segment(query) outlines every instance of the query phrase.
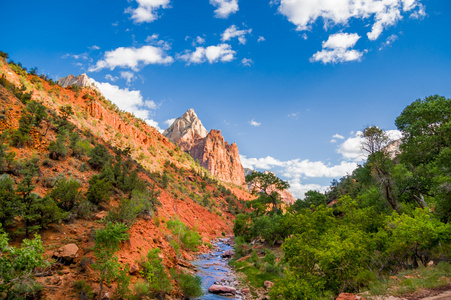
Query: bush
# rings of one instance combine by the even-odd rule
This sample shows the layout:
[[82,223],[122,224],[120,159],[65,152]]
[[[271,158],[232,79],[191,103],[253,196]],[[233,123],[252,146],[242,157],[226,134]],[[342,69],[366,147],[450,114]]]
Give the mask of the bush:
[[99,203],[107,202],[111,193],[111,183],[106,179],[99,179],[99,175],[94,175],[89,181],[90,185],[87,192],[86,196],[87,200],[96,205],[101,204]]
[[100,144],[97,144],[90,152],[89,150],[89,155],[90,159],[88,161],[91,166],[96,169],[100,169],[106,164],[108,164],[111,159],[111,155],[109,154],[108,149],[104,146]]
[[6,299],[31,298],[42,289],[34,280],[33,274],[33,270],[38,267],[43,268],[47,266],[47,263],[42,256],[44,252],[44,249],[39,235],[35,235],[33,240],[24,239],[20,248],[9,246],[7,234],[5,233],[0,235],[0,257],[0,273],[2,280],[0,283],[0,294],[6,295]]
[[192,230],[187,227],[184,223],[179,220],[169,220],[166,225],[172,232],[174,236],[175,236],[185,249],[193,251],[197,250],[198,246],[202,244],[202,240],[197,230]]
[[15,221],[15,217],[19,214],[18,209],[18,201],[17,197],[15,193],[14,182],[9,175],[4,174],[0,176],[0,224],[4,227],[9,227],[14,225]]
[[161,251],[158,247],[149,251],[144,261],[141,262],[141,273],[145,278],[149,284],[150,288],[158,295],[168,293],[172,290],[172,286],[170,280],[168,276],[165,272],[165,268],[159,255]]
[[68,153],[68,149],[66,145],[67,136],[65,132],[61,131],[57,136],[57,137],[56,141],[51,141],[48,147],[49,153],[49,157],[52,159],[57,160],[61,158],[64,158]]
[[80,197],[80,185],[78,181],[73,179],[66,180],[65,177],[57,182],[56,186],[52,190],[49,195],[57,204],[60,208],[66,211],[72,210],[75,205],[78,201]]
[[94,299],[94,293],[92,288],[89,284],[84,281],[86,280],[78,280],[73,283],[73,287],[75,291],[79,296],[80,299]]
[[190,274],[186,273],[178,273],[173,269],[171,269],[171,276],[180,286],[185,297],[186,298],[195,298],[199,297],[203,295],[202,286],[201,288],[202,281],[200,277],[198,276],[194,276]]

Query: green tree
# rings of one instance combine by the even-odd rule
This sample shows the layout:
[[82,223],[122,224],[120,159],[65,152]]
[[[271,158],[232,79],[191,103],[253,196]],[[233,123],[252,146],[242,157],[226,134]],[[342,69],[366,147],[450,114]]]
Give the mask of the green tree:
[[289,188],[288,182],[282,180],[277,177],[274,173],[270,172],[255,172],[255,171],[251,174],[246,176],[246,183],[250,184],[253,191],[259,194],[260,200],[264,203],[268,202],[272,204],[272,209],[274,213],[278,213],[278,207],[281,202],[281,198],[278,192],[283,190]]
[[108,222],[104,229],[97,230],[95,234],[95,240],[94,253],[96,260],[92,267],[99,272],[100,279],[99,296],[99,300],[102,299],[102,294],[103,284],[105,280],[109,284],[112,280],[116,278],[118,274],[120,265],[117,258],[114,254],[120,250],[120,243],[128,239],[129,237],[125,224]]
[[9,227],[15,225],[15,217],[19,214],[18,209],[18,201],[14,185],[14,182],[9,175],[4,174],[0,176],[0,224],[4,227]]
[[55,201],[60,208],[66,211],[71,211],[79,200],[81,195],[80,192],[80,184],[77,180],[71,179],[64,179],[59,180],[56,185],[52,190],[49,195],[50,198]]
[[88,161],[94,169],[101,169],[104,165],[109,163],[111,159],[111,155],[109,153],[107,148],[101,144],[97,144],[89,153],[89,155],[90,159]]
[[311,191],[309,191],[305,193],[305,197],[303,200],[299,199],[291,206],[291,209],[295,211],[300,211],[300,210],[305,208],[309,208],[312,206],[316,207],[322,204],[326,204],[326,199],[327,201],[326,195],[323,194],[317,191],[309,190]]

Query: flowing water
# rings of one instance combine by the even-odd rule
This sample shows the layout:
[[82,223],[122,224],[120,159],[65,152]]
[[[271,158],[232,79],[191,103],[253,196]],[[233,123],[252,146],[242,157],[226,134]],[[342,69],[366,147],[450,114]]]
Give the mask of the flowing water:
[[[222,258],[222,254],[226,251],[234,248],[224,243],[226,239],[221,239],[214,243],[213,244],[214,248],[213,252],[200,255],[192,264],[196,267],[197,271],[196,275],[202,278],[202,287],[204,295],[197,299],[245,299],[239,293],[235,274],[231,267],[228,264],[228,260]],[[237,289],[237,295],[228,297],[212,294],[208,292],[208,288],[214,284],[219,281],[219,285],[231,286]]]

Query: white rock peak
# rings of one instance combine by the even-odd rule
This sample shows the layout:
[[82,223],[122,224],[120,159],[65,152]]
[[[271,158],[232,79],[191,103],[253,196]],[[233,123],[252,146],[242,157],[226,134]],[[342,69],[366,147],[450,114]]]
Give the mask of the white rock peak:
[[197,116],[193,108],[191,108],[182,116],[176,119],[171,126],[164,131],[162,134],[174,142],[178,143],[185,142],[189,144],[200,138],[205,138],[209,134]]

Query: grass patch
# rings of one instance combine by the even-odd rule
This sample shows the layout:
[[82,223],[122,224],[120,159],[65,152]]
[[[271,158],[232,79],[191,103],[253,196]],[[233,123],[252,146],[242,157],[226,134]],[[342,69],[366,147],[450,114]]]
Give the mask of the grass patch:
[[395,296],[401,296],[410,294],[421,289],[430,289],[435,288],[449,284],[451,273],[451,264],[446,262],[442,262],[433,267],[423,267],[413,270],[407,270],[399,273],[399,274],[370,283],[369,288],[370,293],[372,296],[389,294]]

